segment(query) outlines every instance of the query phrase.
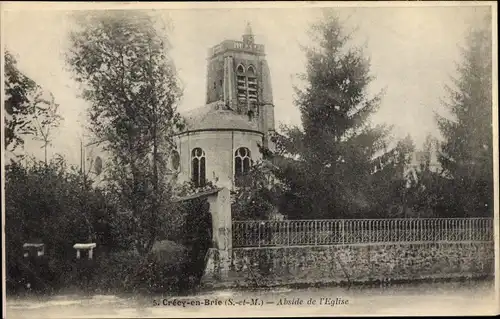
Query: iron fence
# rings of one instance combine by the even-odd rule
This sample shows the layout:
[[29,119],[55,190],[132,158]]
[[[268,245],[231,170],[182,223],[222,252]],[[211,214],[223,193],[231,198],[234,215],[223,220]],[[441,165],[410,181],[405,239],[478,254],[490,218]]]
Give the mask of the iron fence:
[[296,246],[350,244],[394,242],[429,242],[452,241],[493,241],[493,220],[489,218],[417,218],[415,219],[349,219],[327,220],[295,220],[273,221],[233,221],[232,226],[233,247]]

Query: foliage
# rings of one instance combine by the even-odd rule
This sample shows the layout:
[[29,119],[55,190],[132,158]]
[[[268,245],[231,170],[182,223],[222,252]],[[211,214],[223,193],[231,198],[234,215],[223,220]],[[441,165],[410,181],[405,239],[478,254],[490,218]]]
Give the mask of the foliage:
[[53,136],[53,130],[58,127],[62,118],[58,113],[59,105],[55,101],[54,95],[50,93],[48,99],[40,99],[36,100],[38,104],[44,104],[44,115],[41,120],[38,115],[33,116],[33,120],[35,124],[35,139],[40,141],[43,143],[42,147],[44,150],[44,160],[47,164],[48,160],[47,153],[48,148],[51,144]]
[[[172,220],[169,213],[160,216],[159,240],[148,254],[140,255],[134,247],[132,233],[134,224],[130,220],[130,215],[116,210],[113,196],[92,185],[93,181],[83,176],[83,172],[67,165],[62,158],[55,158],[46,163],[37,161],[28,162],[25,166],[14,162],[6,167],[6,224],[7,276],[10,288],[20,287],[27,268],[23,256],[22,245],[27,242],[44,243],[48,262],[47,273],[38,275],[44,287],[55,289],[75,285],[98,292],[137,291],[145,290],[149,292],[180,290],[188,288],[197,283],[203,274],[206,251],[211,244],[211,221],[206,199],[198,198],[178,203],[171,208],[177,218]],[[72,247],[75,242],[97,242],[96,264],[87,287],[80,286],[84,283],[74,276],[72,270],[76,265],[73,260],[75,251]],[[35,274],[41,267],[35,267]]]
[[302,77],[305,82],[304,88],[296,88],[297,97],[295,102],[301,113],[303,130],[297,127],[284,127],[284,134],[277,136],[277,151],[275,155],[278,168],[274,174],[286,185],[281,210],[287,213],[289,218],[335,218],[351,216],[370,205],[366,188],[373,165],[373,157],[384,147],[386,138],[390,130],[385,126],[371,126],[369,118],[377,109],[383,93],[370,97],[366,91],[372,78],[369,74],[369,61],[364,57],[361,49],[350,45],[350,35],[347,35],[338,18],[326,12],[324,18],[312,27],[311,35],[316,45],[304,48],[307,59],[307,71]]
[[[47,163],[35,161],[27,162],[26,167],[14,162],[5,167],[5,206],[7,269],[12,276],[16,277],[16,269],[23,266],[21,260],[23,243],[44,243],[46,248],[46,255],[50,256],[49,270],[54,274],[57,282],[69,262],[68,256],[72,256],[74,252],[72,245],[77,242],[96,242],[100,246],[114,244],[108,226],[115,213],[113,207],[107,203],[104,195],[100,190],[91,188],[91,180],[85,186],[80,172],[67,166],[63,158],[54,158]],[[18,279],[10,278],[15,281]]]
[[449,201],[456,203],[455,210],[459,216],[470,216],[487,214],[491,216],[493,207],[493,149],[492,140],[493,136],[492,123],[492,61],[491,16],[486,16],[485,24],[471,30],[467,38],[466,47],[462,49],[462,62],[457,66],[458,76],[453,81],[453,86],[446,87],[449,93],[448,99],[443,103],[452,116],[438,116],[437,120],[444,140],[442,144],[439,160],[446,177],[450,178],[454,187],[447,195]]
[[232,195],[232,202],[231,211],[233,220],[260,220],[272,218],[276,216],[282,194],[282,185],[275,178],[273,172],[274,166],[271,160],[265,156],[263,160],[254,164],[248,173],[240,177],[237,184],[242,186],[236,188]]
[[213,229],[209,203],[204,197],[200,197],[182,202],[179,211],[184,216],[184,223],[181,234],[177,238],[186,248],[186,262],[182,268],[183,278],[181,278],[181,285],[186,288],[192,288],[195,284],[199,283],[205,269],[206,257],[209,248],[213,247],[212,236]]
[[129,281],[132,286],[130,287],[126,287],[127,289],[142,290],[149,293],[153,292],[160,293],[178,291],[182,291],[184,287],[183,288],[182,282],[183,278],[187,274],[183,271],[187,262],[186,251],[182,246],[177,246],[175,250],[171,249],[153,250],[146,257],[146,263],[141,265],[133,280]]
[[121,204],[121,210],[130,213],[133,241],[141,255],[148,254],[157,237],[160,216],[169,213],[171,190],[169,180],[171,176],[167,166],[168,157],[175,146],[172,138],[178,125],[182,124],[176,109],[176,104],[181,95],[173,63],[167,54],[170,48],[167,30],[159,25],[163,22],[147,12],[114,11],[110,13],[94,13],[76,16],[80,27],[71,34],[71,48],[67,55],[67,61],[77,81],[82,83],[83,97],[90,102],[90,130],[99,141],[103,141],[103,147],[111,156],[106,180],[110,186],[110,192],[117,195],[116,202]]
[[135,249],[112,252],[106,257],[106,261],[101,263],[99,270],[93,278],[92,287],[97,290],[103,291],[104,290],[115,292],[136,292],[140,291],[153,292],[165,292],[179,289],[179,279],[182,275],[180,270],[185,262],[185,248],[171,242],[160,242],[154,246],[149,254],[145,256],[139,255]]
[[407,210],[406,203],[406,199],[408,191],[407,184],[409,177],[407,171],[408,166],[411,162],[415,146],[410,136],[406,136],[403,140],[399,141],[396,145],[390,152],[386,152],[375,161],[376,169],[367,184],[371,187],[369,194],[369,199],[372,204],[366,214],[374,218],[400,218],[405,216]]
[[58,125],[60,120],[58,113],[58,106],[54,101],[54,97],[50,93],[48,98],[40,86],[20,71],[17,66],[17,62],[15,58],[9,51],[5,51],[4,86],[4,109],[5,113],[4,132],[4,136],[5,148],[12,151],[24,144],[24,139],[26,135],[35,135],[43,140],[45,149],[50,143],[50,130]]
[[413,163],[407,175],[405,203],[407,207],[405,217],[438,217],[436,208],[441,199],[442,192],[437,192],[443,184],[440,174],[432,165],[432,153],[436,151],[434,146],[435,142],[433,138],[429,135],[426,139],[423,149],[417,153],[417,163]]

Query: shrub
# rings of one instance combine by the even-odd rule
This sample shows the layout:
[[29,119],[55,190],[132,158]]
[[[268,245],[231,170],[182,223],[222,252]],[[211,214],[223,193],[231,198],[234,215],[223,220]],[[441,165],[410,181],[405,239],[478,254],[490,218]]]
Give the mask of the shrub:
[[179,290],[179,279],[182,275],[181,271],[186,260],[185,255],[185,247],[169,241],[162,241],[155,244],[150,254],[146,256],[140,256],[136,250],[116,251],[101,257],[97,268],[92,279],[91,284],[92,289],[101,292],[138,292],[142,291],[149,292],[162,292],[175,291]]

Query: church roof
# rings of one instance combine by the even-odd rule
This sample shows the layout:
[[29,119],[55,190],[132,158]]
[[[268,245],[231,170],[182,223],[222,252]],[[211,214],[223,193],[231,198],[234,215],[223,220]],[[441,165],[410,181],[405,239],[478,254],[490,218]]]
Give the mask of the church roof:
[[188,131],[211,130],[220,129],[231,130],[259,131],[256,121],[251,121],[245,116],[239,114],[231,110],[215,110],[205,106],[182,114],[186,121],[186,125],[184,132]]

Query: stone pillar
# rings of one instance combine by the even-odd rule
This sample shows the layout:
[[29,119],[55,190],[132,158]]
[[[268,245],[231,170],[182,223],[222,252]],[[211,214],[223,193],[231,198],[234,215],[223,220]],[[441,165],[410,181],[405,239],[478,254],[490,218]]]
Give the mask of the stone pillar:
[[212,239],[214,244],[213,248],[218,251],[218,265],[214,266],[220,270],[220,276],[223,278],[227,276],[231,262],[232,240],[231,204],[230,201],[230,191],[226,188],[222,188],[218,192],[211,195],[206,199],[210,205],[210,211],[212,218]]

